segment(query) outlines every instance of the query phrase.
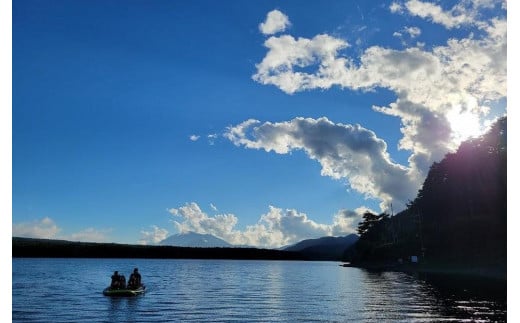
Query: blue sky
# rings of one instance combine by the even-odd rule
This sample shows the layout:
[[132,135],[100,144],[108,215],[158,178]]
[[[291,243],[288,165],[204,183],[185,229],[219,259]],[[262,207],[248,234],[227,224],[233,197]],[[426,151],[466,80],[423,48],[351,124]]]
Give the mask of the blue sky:
[[154,244],[172,234],[187,231],[213,234],[232,243],[274,247],[326,235],[343,235],[354,232],[363,211],[382,212],[392,206],[396,212],[414,198],[432,162],[438,161],[466,138],[482,133],[492,120],[506,113],[506,2],[484,0],[460,1],[254,1],[124,1],[24,1],[12,3],[12,235],[70,240]]

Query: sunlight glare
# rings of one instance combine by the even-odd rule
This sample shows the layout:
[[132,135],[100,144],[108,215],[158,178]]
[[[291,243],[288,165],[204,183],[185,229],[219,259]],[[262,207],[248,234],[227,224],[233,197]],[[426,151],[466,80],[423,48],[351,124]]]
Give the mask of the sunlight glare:
[[454,140],[459,143],[471,137],[479,136],[482,132],[482,128],[480,124],[480,120],[478,114],[474,113],[470,111],[461,111],[458,109],[454,109],[447,114],[447,117],[450,123]]

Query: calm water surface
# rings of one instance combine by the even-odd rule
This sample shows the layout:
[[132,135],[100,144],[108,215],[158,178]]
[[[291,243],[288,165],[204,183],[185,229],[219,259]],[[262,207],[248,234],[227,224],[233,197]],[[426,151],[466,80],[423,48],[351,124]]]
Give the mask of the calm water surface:
[[[426,322],[437,321],[500,322],[506,320],[506,293],[505,284],[447,279],[435,277],[420,277],[396,272],[372,273],[361,269],[341,267],[334,262],[199,260],[100,259],[34,259],[14,258],[12,264],[12,322],[117,322],[240,321],[272,322],[277,321],[305,322],[318,321],[351,322]],[[111,274],[116,270],[128,277],[134,267],[138,267],[147,288],[146,295],[132,298],[112,298],[103,296],[102,291],[109,283]]]

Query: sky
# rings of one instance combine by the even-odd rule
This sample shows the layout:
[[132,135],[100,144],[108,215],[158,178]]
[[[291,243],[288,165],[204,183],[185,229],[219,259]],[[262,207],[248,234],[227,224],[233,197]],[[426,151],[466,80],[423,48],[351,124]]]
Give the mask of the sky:
[[437,1],[248,1],[124,1],[40,1],[13,1],[12,7],[12,236],[153,245],[173,234],[191,231],[214,235],[233,244],[273,248],[312,238],[353,234],[364,211],[397,213],[414,199],[432,163],[454,151],[462,140],[482,134],[495,119],[507,113],[507,2],[488,0]]

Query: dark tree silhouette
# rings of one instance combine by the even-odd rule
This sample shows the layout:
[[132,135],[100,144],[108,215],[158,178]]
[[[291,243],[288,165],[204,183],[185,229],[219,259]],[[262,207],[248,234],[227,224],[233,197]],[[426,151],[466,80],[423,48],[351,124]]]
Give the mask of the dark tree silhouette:
[[363,237],[367,235],[369,230],[380,220],[379,216],[367,211],[363,215],[363,221],[359,223],[357,231],[359,236]]
[[507,121],[504,116],[496,122],[485,135],[463,142],[455,153],[447,154],[444,159],[433,164],[416,198],[408,203],[407,209],[392,217],[384,215],[365,214],[358,228],[360,239],[352,248],[345,253],[347,260],[360,263],[370,261],[387,261],[399,259],[406,259],[413,255],[418,255],[423,263],[465,266],[486,266],[505,269],[507,241]]

